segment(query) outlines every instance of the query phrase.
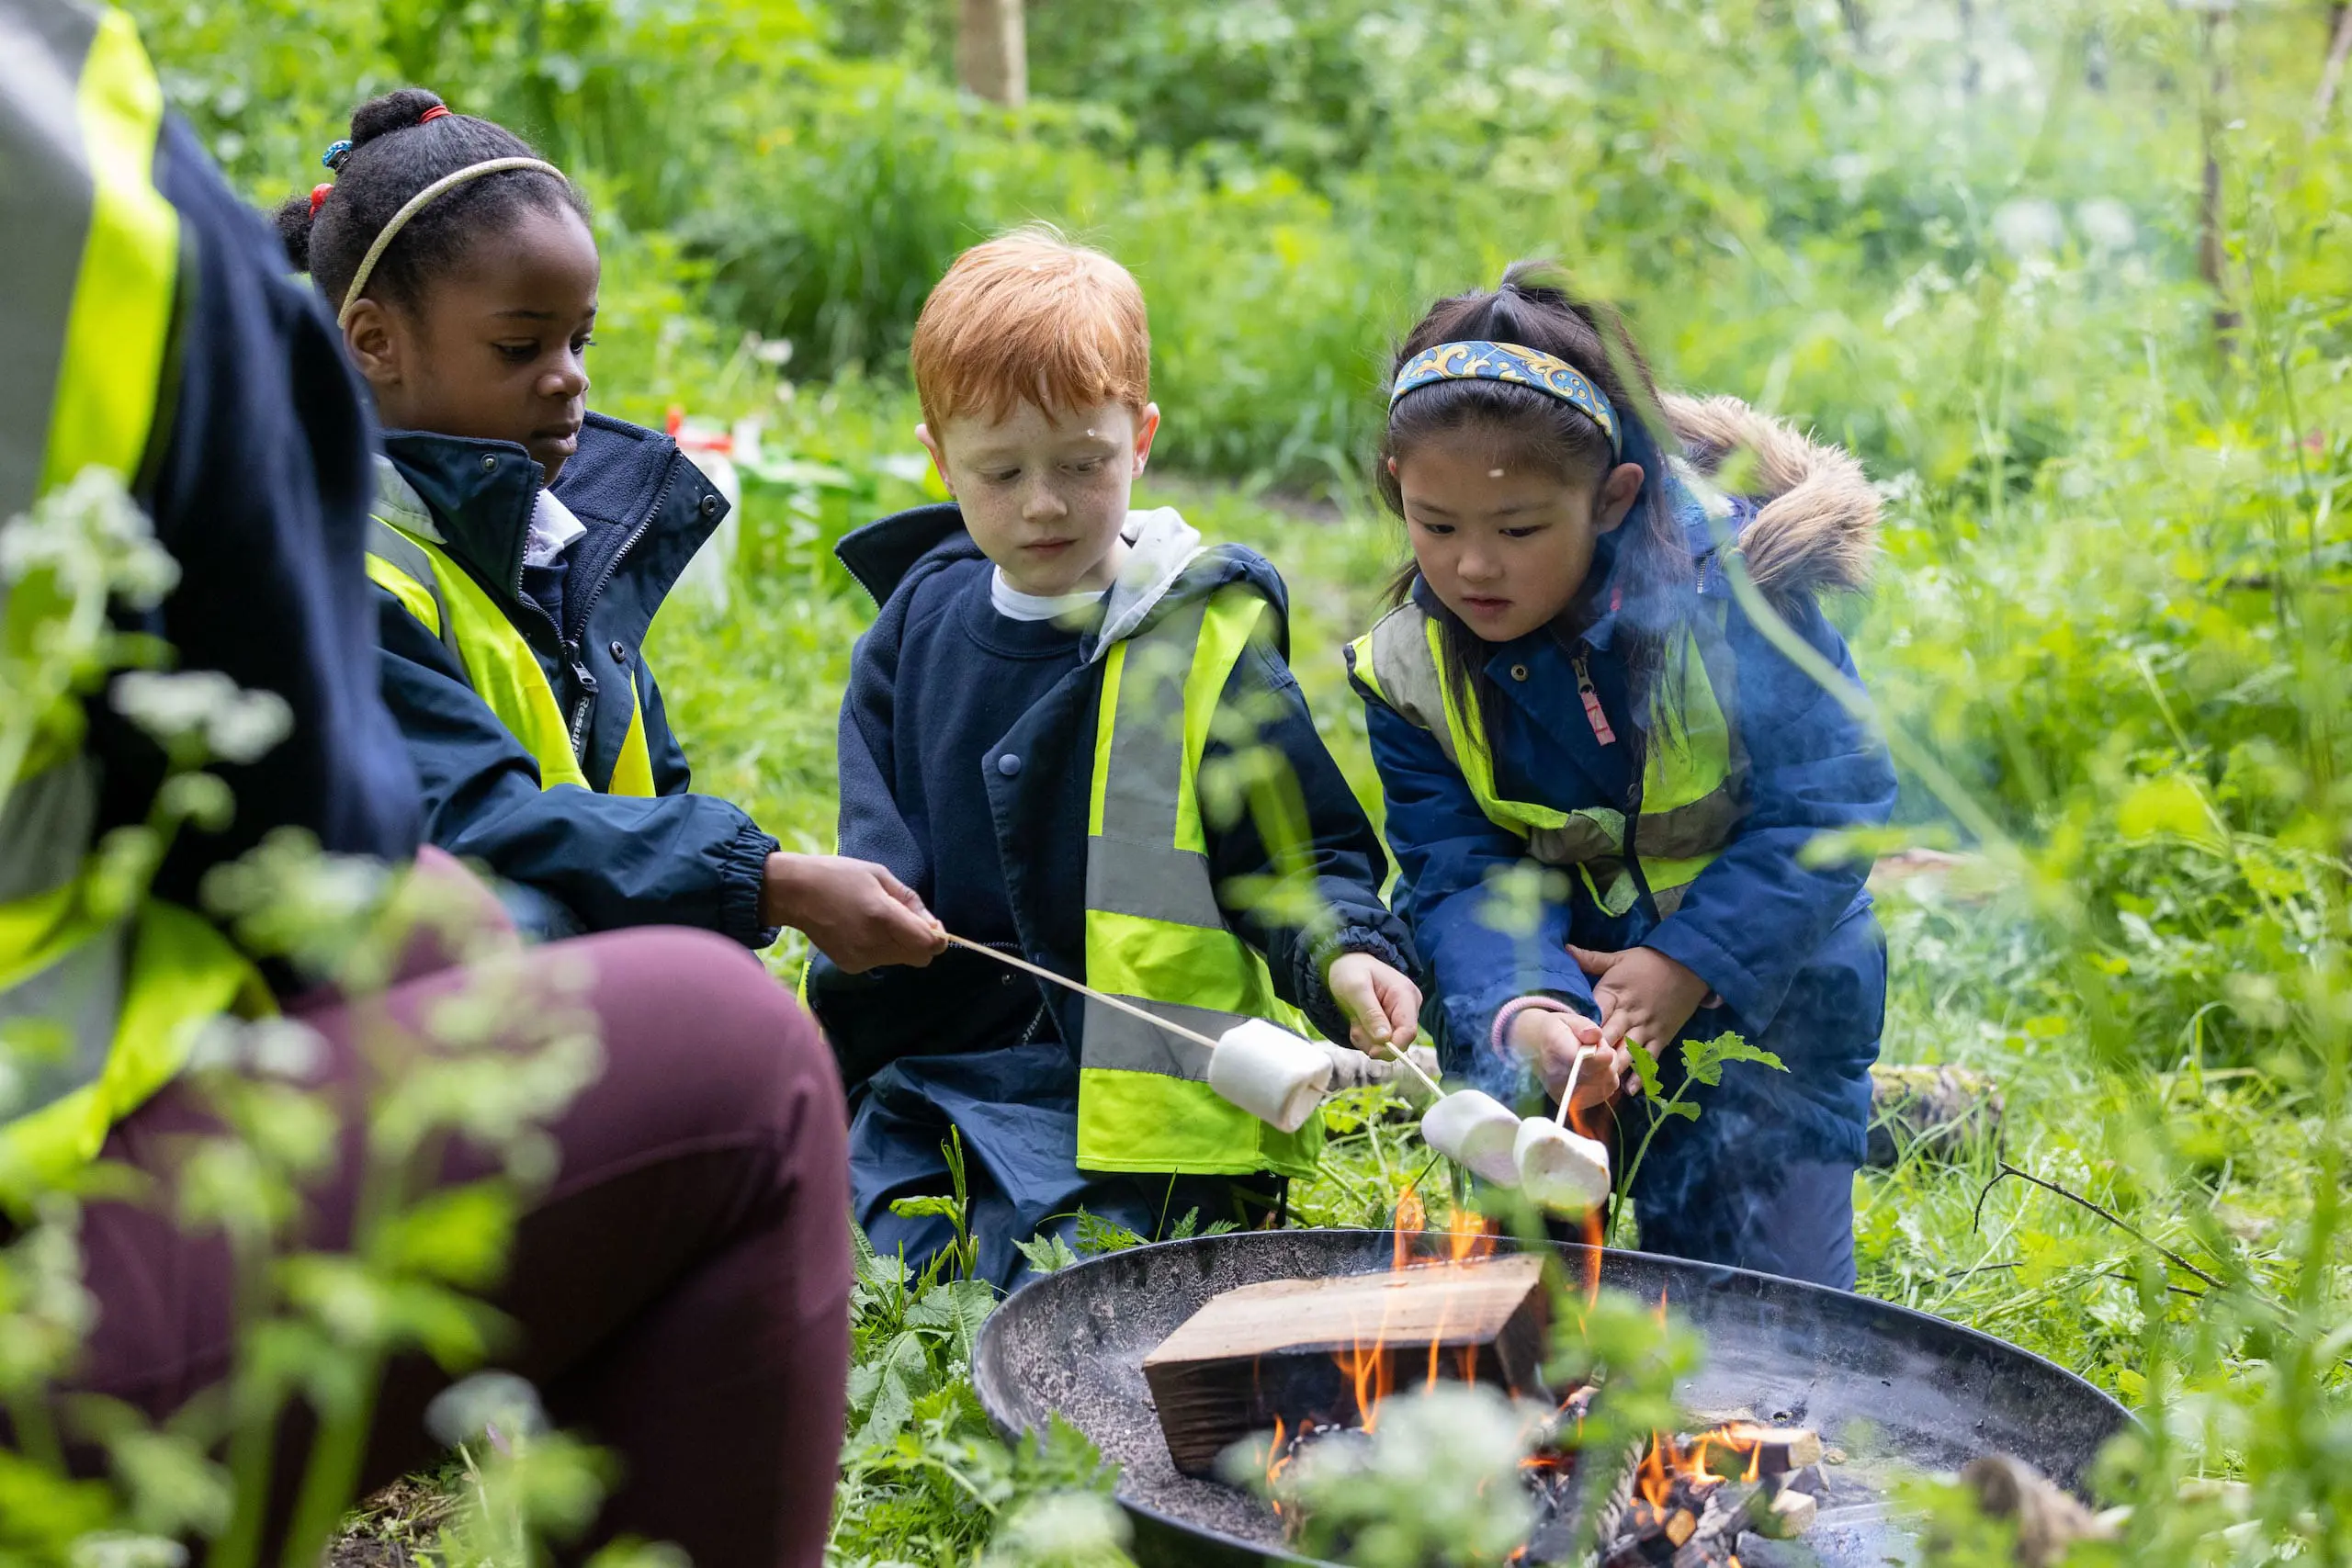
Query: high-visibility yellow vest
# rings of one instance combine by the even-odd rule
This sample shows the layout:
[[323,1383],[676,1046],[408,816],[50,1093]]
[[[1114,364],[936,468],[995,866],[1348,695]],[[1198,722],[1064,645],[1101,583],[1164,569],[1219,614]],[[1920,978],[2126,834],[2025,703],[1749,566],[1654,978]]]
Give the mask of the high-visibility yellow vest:
[[[1263,958],[1230,929],[1217,901],[1195,784],[1217,703],[1270,604],[1250,589],[1229,588],[1170,612],[1162,622],[1105,654],[1091,787],[1084,930],[1086,982],[1214,1039],[1246,1018],[1264,1018],[1301,1031],[1306,1021],[1278,999]],[[1082,1016],[1077,1164],[1098,1171],[1311,1175],[1324,1142],[1320,1118],[1286,1135],[1218,1098],[1208,1087],[1206,1049],[1090,999]]]
[[371,520],[366,565],[368,574],[449,650],[477,694],[537,761],[542,789],[567,784],[608,794],[650,797],[656,794],[639,700],[631,673],[631,719],[608,780],[594,784],[583,770],[581,753],[588,730],[586,707],[568,725],[546,674],[527,641],[489,593],[436,543],[400,527],[380,514]]
[[[0,383],[0,525],[93,467],[130,486],[158,439],[182,257],[179,216],[153,180],[164,108],[162,90],[124,13],[0,3],[0,228],[13,237],[6,316],[10,363]],[[0,1025],[12,1040],[10,1097],[0,1109],[0,1200],[13,1209],[96,1156],[110,1126],[177,1075],[207,1023],[233,1006],[258,1012],[269,1004],[255,971],[209,923],[154,899],[127,913],[101,907],[91,867],[97,795],[96,767],[80,747],[80,710],[71,700],[40,720],[42,742],[0,796]],[[51,585],[28,577],[0,601],[0,635],[25,638],[56,605]]]
[[1604,913],[1623,915],[1638,899],[1637,864],[1662,917],[1678,908],[1685,891],[1728,841],[1743,815],[1747,758],[1735,718],[1736,682],[1719,639],[1703,637],[1696,625],[1687,629],[1675,674],[1651,702],[1640,801],[1629,844],[1625,813],[1605,807],[1567,811],[1501,796],[1497,786],[1487,729],[1473,682],[1449,680],[1441,625],[1408,599],[1351,645],[1351,662],[1357,677],[1401,717],[1430,732],[1488,818],[1525,840],[1531,859],[1577,871]]

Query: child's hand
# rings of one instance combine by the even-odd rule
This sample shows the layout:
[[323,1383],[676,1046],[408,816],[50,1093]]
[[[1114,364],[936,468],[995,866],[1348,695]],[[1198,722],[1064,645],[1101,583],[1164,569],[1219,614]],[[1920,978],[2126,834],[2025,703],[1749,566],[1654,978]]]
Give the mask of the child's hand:
[[1555,1104],[1580,1054],[1587,1058],[1581,1069],[1576,1071],[1576,1089],[1571,1110],[1589,1110],[1614,1098],[1631,1062],[1621,1044],[1604,1043],[1601,1027],[1577,1013],[1530,1009],[1510,1020],[1509,1044],[1532,1063],[1545,1087],[1547,1098]]
[[1614,952],[1596,952],[1569,944],[1566,950],[1594,983],[1594,996],[1601,1012],[1601,1038],[1612,1047],[1630,1037],[1655,1054],[1662,1053],[1711,993],[1707,983],[1689,968],[1652,948],[1638,947]]
[[797,854],[779,852],[768,856],[761,899],[763,923],[797,928],[843,972],[854,974],[886,964],[925,965],[946,946],[944,930],[915,894],[882,865],[848,857]]
[[1326,973],[1326,984],[1333,998],[1351,1023],[1350,1039],[1357,1050],[1385,1057],[1407,1049],[1415,1039],[1421,993],[1408,977],[1369,953],[1350,953],[1334,959]]

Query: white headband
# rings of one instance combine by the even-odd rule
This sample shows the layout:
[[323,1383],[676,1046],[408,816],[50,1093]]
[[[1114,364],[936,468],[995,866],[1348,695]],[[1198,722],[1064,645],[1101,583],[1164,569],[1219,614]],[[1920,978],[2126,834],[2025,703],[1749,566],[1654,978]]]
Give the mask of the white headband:
[[338,326],[345,325],[378,262],[394,238],[413,217],[446,191],[477,178],[509,170],[540,171],[568,184],[561,171],[548,163],[529,157],[502,157],[463,167],[432,183],[412,197],[381,229],[358,265],[338,313]]

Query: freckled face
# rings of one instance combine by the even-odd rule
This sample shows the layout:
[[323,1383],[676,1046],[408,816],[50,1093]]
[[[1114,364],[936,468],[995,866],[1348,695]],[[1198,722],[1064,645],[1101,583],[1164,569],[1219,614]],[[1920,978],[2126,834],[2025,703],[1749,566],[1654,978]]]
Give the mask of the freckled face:
[[1086,410],[1047,412],[1023,400],[1000,420],[961,415],[917,432],[962,511],[969,533],[1015,591],[1048,597],[1109,587],[1125,553],[1119,534],[1127,513],[1133,480],[1144,470],[1159,419],[1155,404],[1136,411],[1114,401]]
[[1392,461],[1416,565],[1436,596],[1484,641],[1506,642],[1545,626],[1567,609],[1586,583],[1600,537],[1620,526],[1640,488],[1642,469],[1622,464],[1596,485],[1502,460],[1487,442],[1430,439]]

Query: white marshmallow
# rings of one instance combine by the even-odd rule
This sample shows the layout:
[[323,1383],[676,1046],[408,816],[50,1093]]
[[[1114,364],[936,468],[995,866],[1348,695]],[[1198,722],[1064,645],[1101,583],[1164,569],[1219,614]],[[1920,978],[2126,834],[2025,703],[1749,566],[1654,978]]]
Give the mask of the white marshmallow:
[[1445,1095],[1425,1112],[1419,1124],[1424,1140],[1442,1154],[1495,1185],[1509,1188],[1519,1184],[1519,1169],[1512,1155],[1519,1120],[1507,1107],[1482,1092],[1465,1089]]
[[1611,1190],[1607,1146],[1546,1117],[1529,1117],[1520,1124],[1514,1139],[1513,1158],[1522,1189],[1540,1205],[1560,1213],[1581,1213],[1600,1205]]
[[1210,1058],[1208,1083],[1221,1098],[1285,1133],[1295,1132],[1305,1124],[1323,1098],[1333,1073],[1333,1059],[1324,1049],[1266,1021],[1252,1018],[1225,1032]]

